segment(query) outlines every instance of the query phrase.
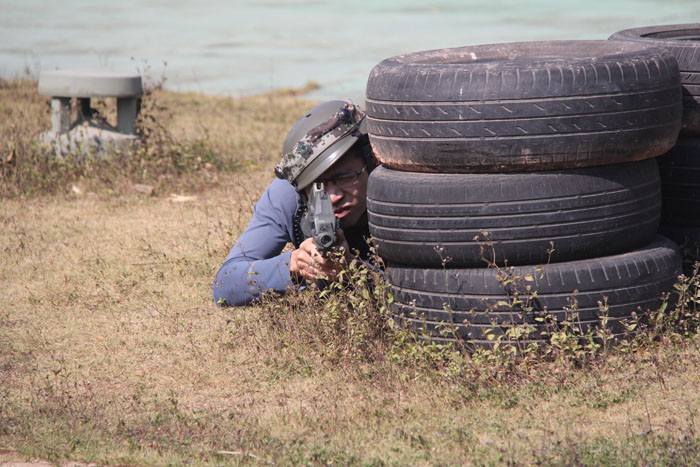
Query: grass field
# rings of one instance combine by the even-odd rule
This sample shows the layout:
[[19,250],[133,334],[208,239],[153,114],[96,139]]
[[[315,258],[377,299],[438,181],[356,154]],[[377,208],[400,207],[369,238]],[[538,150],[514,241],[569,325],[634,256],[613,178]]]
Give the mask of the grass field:
[[[239,309],[217,309],[210,296],[214,274],[250,218],[254,202],[270,180],[286,130],[310,104],[291,91],[239,99],[152,91],[143,106],[150,137],[127,161],[47,160],[33,140],[49,127],[48,104],[30,80],[0,81],[0,193],[0,285],[0,461],[43,459],[59,464],[70,460],[105,465],[293,464],[660,465],[697,464],[700,457],[700,391],[700,341],[692,326],[672,327],[624,347],[592,353],[558,352],[518,359],[496,354],[471,356],[414,343],[388,330],[380,300],[365,300],[348,291],[324,303],[309,292]],[[131,189],[132,183],[152,184],[156,193],[149,197]]]

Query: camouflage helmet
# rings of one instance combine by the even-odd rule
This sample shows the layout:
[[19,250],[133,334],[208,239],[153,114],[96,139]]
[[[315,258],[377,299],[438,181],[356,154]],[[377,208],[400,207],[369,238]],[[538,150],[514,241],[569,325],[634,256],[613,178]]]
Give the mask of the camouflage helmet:
[[295,123],[285,139],[283,146],[283,156],[281,161],[275,168],[275,173],[279,178],[286,179],[300,191],[309,185],[342,157],[358,139],[367,134],[365,118],[366,113],[349,99],[344,101],[337,100],[325,102],[316,106]]

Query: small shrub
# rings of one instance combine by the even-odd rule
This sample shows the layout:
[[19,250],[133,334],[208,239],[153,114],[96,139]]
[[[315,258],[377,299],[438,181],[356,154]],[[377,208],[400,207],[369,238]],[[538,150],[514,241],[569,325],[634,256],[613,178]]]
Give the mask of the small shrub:
[[[268,294],[264,300],[263,307],[266,311],[266,322],[273,328],[273,334],[279,336],[280,345],[296,345],[312,348],[326,359],[335,360],[348,358],[370,361],[380,359],[386,353],[390,340],[392,325],[390,314],[391,296],[376,263],[371,267],[359,261],[352,261],[344,267],[336,281],[329,283],[321,290],[314,286],[298,293],[292,293],[279,297]],[[344,258],[339,258],[340,263],[344,263]]]

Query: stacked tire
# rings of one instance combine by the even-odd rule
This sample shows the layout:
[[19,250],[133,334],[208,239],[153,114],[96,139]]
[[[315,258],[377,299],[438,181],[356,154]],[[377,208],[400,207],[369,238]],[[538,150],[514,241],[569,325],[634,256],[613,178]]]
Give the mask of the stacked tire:
[[[662,203],[661,232],[681,245],[686,249],[689,266],[695,261],[700,260],[700,23],[675,25],[655,26],[623,30],[612,35],[610,39],[632,41],[655,47],[663,47],[676,58],[679,66],[683,96],[683,115],[680,136],[676,145],[670,151],[658,158],[662,187]],[[690,272],[691,267],[687,267],[685,272]]]
[[613,333],[624,333],[623,322],[660,306],[662,294],[670,290],[681,268],[677,246],[657,233],[661,209],[659,173],[654,158],[673,147],[681,124],[681,89],[677,62],[670,53],[631,42],[605,41],[556,41],[486,45],[420,52],[386,59],[373,68],[367,84],[368,129],[374,152],[383,165],[371,173],[368,189],[369,228],[387,265],[386,275],[394,298],[394,314],[399,321],[437,341],[457,340],[477,345],[492,345],[494,341],[516,344],[550,341],[557,322],[571,322],[583,333],[600,326],[602,314]]

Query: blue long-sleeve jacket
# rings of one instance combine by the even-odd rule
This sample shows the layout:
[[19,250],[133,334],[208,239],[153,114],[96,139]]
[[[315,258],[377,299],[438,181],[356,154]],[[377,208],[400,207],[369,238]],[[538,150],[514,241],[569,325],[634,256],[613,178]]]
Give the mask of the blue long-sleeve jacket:
[[258,298],[263,291],[271,289],[282,293],[293,284],[290,275],[290,265],[291,251],[280,254],[286,244],[293,241],[293,218],[299,206],[299,196],[293,186],[285,180],[275,179],[267,188],[255,206],[253,216],[247,228],[235,244],[217,274],[213,287],[213,297],[217,304],[234,305],[246,305]]

